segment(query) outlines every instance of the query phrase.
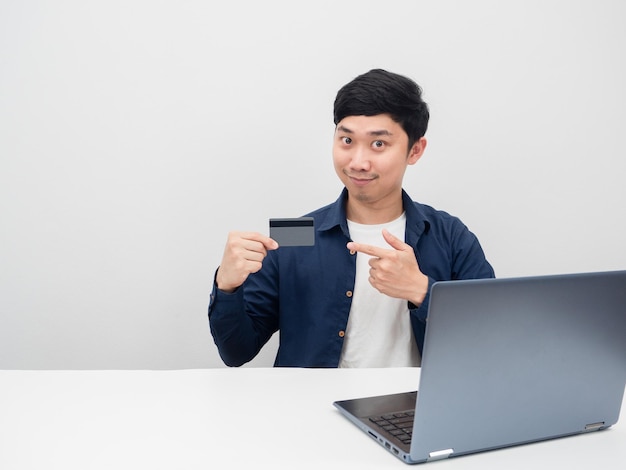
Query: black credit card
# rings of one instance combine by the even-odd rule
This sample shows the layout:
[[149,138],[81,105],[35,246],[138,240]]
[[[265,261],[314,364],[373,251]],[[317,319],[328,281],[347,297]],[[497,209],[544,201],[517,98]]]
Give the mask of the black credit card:
[[313,246],[315,243],[314,219],[311,217],[302,217],[300,218],[273,218],[269,219],[270,238],[274,239],[281,247],[290,246]]

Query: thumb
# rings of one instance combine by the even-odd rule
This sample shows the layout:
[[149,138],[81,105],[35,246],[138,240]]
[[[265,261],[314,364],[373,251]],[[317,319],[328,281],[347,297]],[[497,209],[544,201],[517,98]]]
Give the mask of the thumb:
[[397,250],[405,251],[408,246],[406,243],[392,234],[387,230],[383,229],[382,233],[385,240],[391,247]]

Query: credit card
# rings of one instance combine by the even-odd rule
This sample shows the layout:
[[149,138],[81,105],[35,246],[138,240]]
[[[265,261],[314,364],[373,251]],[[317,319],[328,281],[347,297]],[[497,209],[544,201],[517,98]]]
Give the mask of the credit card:
[[315,243],[314,219],[311,217],[302,217],[300,218],[270,218],[269,223],[270,237],[279,243],[279,247],[294,246],[313,246]]

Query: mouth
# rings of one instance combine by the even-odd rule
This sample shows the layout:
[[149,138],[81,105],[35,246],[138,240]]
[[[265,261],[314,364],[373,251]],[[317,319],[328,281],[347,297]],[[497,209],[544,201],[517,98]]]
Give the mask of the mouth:
[[351,178],[352,183],[356,186],[361,187],[363,187],[369,184],[372,180],[370,179],[361,179]]
[[353,175],[346,173],[346,175],[355,186],[359,186],[360,187],[368,185],[370,183],[376,179],[377,179],[377,175]]

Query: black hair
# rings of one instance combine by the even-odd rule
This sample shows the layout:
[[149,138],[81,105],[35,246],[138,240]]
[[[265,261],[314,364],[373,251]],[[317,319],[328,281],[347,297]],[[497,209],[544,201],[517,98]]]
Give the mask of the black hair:
[[334,121],[335,125],[348,116],[372,116],[382,114],[389,114],[394,121],[399,123],[407,134],[409,139],[409,148],[418,140],[425,135],[428,126],[429,116],[428,105],[422,100],[422,90],[419,85],[407,77],[379,69],[373,69],[357,77],[345,85],[338,92],[334,104]]

